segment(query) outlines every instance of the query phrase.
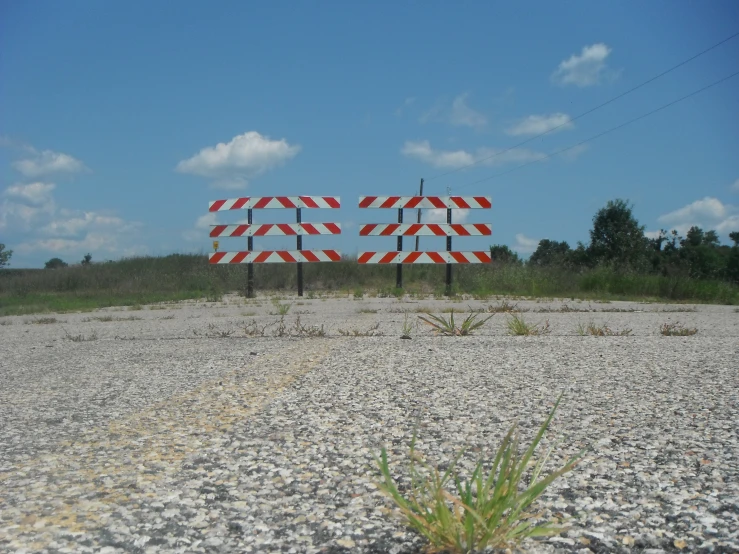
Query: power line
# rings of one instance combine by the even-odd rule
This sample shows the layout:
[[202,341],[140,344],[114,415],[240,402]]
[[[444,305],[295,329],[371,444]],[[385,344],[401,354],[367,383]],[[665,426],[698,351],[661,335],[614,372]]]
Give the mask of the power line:
[[674,105],[739,75],[739,70],[730,75],[692,92],[667,104],[661,106],[653,110],[607,130],[575,144],[556,151],[536,160],[522,164],[506,171],[495,174],[455,188],[457,190],[483,182],[507,174],[525,167],[545,160],[594,140],[612,132],[622,128],[656,113]]
[[503,154],[548,134],[599,109],[600,109],[621,98],[635,91],[690,62],[734,38],[739,36],[739,31],[674,66],[630,89],[583,113],[541,133],[531,137],[508,148],[497,152],[489,156],[478,159],[471,163],[437,175],[425,179],[426,182],[434,180],[454,173]]

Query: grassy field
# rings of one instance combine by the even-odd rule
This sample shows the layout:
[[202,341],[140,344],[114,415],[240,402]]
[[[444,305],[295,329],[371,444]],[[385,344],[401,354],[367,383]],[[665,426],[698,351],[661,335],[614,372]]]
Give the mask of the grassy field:
[[[245,292],[247,266],[209,265],[205,255],[177,255],[161,257],[142,257],[85,266],[76,266],[52,270],[0,269],[0,315],[89,310],[101,307],[130,305],[203,298],[217,301],[226,292]],[[600,269],[579,273],[522,266],[455,266],[453,293],[481,297],[501,295],[595,299],[626,299],[727,304],[739,304],[739,287],[725,282],[622,273]],[[348,258],[338,263],[304,264],[305,294],[332,292],[389,295],[404,293],[442,295],[444,291],[445,266],[421,265],[404,267],[404,291],[395,290],[395,266],[361,265]],[[255,291],[293,292],[297,289],[295,265],[286,264],[255,265]]]

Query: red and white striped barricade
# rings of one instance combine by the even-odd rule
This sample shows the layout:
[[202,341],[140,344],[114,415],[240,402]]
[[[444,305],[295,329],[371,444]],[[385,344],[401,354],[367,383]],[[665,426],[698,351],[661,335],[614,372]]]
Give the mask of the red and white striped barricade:
[[[247,251],[222,252],[217,250],[218,241],[214,241],[214,251],[209,257],[209,264],[248,264],[247,297],[253,297],[253,263],[297,263],[298,295],[303,296],[303,279],[302,262],[334,262],[342,259],[338,250],[303,250],[302,237],[306,235],[336,235],[341,233],[341,223],[302,223],[301,218],[301,208],[319,208],[336,209],[340,208],[340,197],[328,196],[277,196],[275,197],[248,197],[211,201],[209,205],[209,212],[233,210],[247,210],[247,223],[212,225],[210,233],[211,238],[228,237],[247,237]],[[297,250],[253,251],[253,240],[254,236],[296,236]],[[291,208],[296,209],[296,223],[277,223],[253,224],[252,209],[282,209]]]
[[[359,201],[359,208],[389,208],[398,210],[398,224],[362,224],[359,228],[359,236],[397,236],[397,250],[382,252],[360,252],[358,258],[359,264],[397,264],[396,286],[402,289],[402,264],[446,264],[446,278],[447,294],[451,293],[452,275],[452,264],[491,263],[490,251],[452,251],[452,237],[487,236],[492,235],[492,225],[483,223],[457,224],[452,223],[452,209],[491,209],[491,197],[479,196],[360,196]],[[403,236],[446,236],[446,251],[402,251],[402,240]],[[447,209],[447,223],[419,223],[403,224],[403,209]]]

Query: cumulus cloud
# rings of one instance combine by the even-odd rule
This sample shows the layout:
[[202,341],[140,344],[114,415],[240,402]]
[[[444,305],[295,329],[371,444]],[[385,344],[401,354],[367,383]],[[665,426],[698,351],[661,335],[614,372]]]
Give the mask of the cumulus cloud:
[[3,199],[0,203],[0,229],[8,229],[25,231],[29,229],[44,216],[49,217],[55,213],[56,207],[52,194],[55,187],[53,183],[36,182],[28,184],[15,184],[5,189],[2,194]]
[[273,140],[255,131],[251,131],[236,136],[227,143],[220,143],[215,146],[203,148],[200,152],[189,158],[179,162],[176,167],[177,172],[188,173],[214,179],[213,186],[232,189],[243,188],[248,184],[248,180],[284,163],[298,154],[302,146],[289,144],[285,139]]
[[31,157],[19,160],[12,163],[12,167],[27,177],[34,178],[47,175],[62,173],[79,173],[88,170],[82,162],[67,154],[46,150],[39,152],[34,151]]
[[556,129],[558,131],[574,128],[574,126],[569,115],[562,113],[555,113],[548,115],[531,115],[523,119],[506,130],[506,133],[513,136],[530,135],[537,135],[549,132]]
[[678,231],[683,237],[692,226],[698,226],[705,230],[713,229],[724,236],[733,231],[739,231],[739,208],[733,205],[725,204],[713,197],[704,197],[703,199],[697,200],[683,207],[663,215],[658,218],[659,223]]
[[552,80],[561,85],[573,84],[579,87],[585,87],[599,84],[605,75],[609,74],[606,61],[612,49],[603,43],[598,43],[588,46],[584,46],[580,54],[574,54],[567,59],[562,61],[552,75]]
[[406,141],[401,150],[402,155],[416,159],[438,168],[459,168],[478,163],[488,166],[495,166],[510,163],[523,163],[531,161],[545,159],[544,154],[521,148],[514,148],[507,151],[493,148],[479,148],[473,153],[462,150],[440,150],[432,148],[429,141]]
[[52,196],[52,191],[56,188],[54,183],[35,182],[28,184],[16,184],[9,187],[4,191],[4,196],[14,197],[32,204],[42,204],[49,201]]
[[[443,208],[438,209],[424,210],[422,222],[425,223],[446,223],[447,219],[447,210]],[[452,221],[455,223],[462,223],[466,221],[470,211],[469,209],[459,208],[452,209]]]
[[519,233],[515,235],[516,242],[511,249],[521,254],[530,254],[534,252],[537,248],[540,241],[537,239],[531,238]]
[[457,96],[452,102],[450,106],[444,102],[437,102],[435,106],[421,115],[419,119],[420,123],[426,123],[430,121],[439,121],[448,123],[454,126],[466,126],[476,128],[484,127],[487,123],[487,118],[480,112],[470,107],[467,103],[468,93],[464,93]]

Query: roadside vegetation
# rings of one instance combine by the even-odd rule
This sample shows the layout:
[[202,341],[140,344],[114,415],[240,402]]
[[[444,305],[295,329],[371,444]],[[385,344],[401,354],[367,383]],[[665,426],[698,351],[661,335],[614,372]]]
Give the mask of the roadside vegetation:
[[[739,305],[739,231],[729,234],[734,246],[721,245],[716,232],[692,227],[683,238],[675,231],[662,230],[656,238],[647,238],[626,200],[611,201],[594,215],[589,244],[579,243],[573,250],[568,243],[544,239],[528,261],[524,262],[506,246],[491,245],[492,264],[454,267],[453,295],[468,294],[480,300],[496,295],[617,300],[641,300]],[[134,306],[158,302],[191,299],[221,300],[225,292],[243,293],[246,288],[247,266],[209,265],[205,254],[175,254],[159,257],[142,257],[95,263],[89,253],[77,264],[68,264],[58,257],[48,260],[44,269],[10,269],[12,251],[0,244],[0,316],[49,312],[82,311],[111,306]],[[352,257],[345,257],[340,263],[304,264],[306,295],[310,298],[317,292],[342,293],[359,300],[366,294],[399,298],[406,294],[443,296],[445,289],[444,265],[409,265],[403,270],[405,289],[395,289],[395,266],[359,265]],[[295,266],[288,264],[265,264],[255,266],[255,290],[260,291],[293,291],[297,289]]]

